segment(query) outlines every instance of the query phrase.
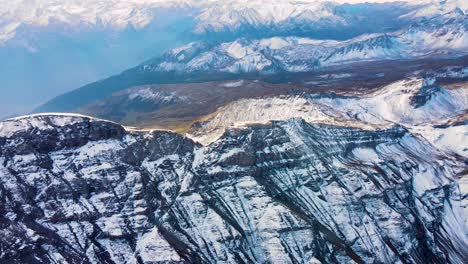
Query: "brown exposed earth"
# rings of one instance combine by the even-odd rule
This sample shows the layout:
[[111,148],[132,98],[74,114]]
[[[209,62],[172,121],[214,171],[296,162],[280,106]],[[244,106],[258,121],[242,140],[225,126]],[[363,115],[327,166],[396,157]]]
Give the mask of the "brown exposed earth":
[[[448,67],[468,65],[468,57],[462,57],[454,60],[434,60],[430,59],[414,61],[393,61],[364,63],[342,66],[331,67],[313,72],[292,74],[288,73],[266,76],[256,79],[236,80],[194,83],[166,84],[161,85],[157,84],[134,87],[115,93],[108,97],[76,110],[76,112],[115,121],[125,125],[145,129],[167,129],[179,132],[185,132],[196,122],[205,120],[223,106],[238,99],[288,95],[319,93],[354,94],[363,94],[396,81],[413,76],[424,76],[429,72],[440,71]],[[440,84],[455,88],[468,80],[468,78],[437,78]]]

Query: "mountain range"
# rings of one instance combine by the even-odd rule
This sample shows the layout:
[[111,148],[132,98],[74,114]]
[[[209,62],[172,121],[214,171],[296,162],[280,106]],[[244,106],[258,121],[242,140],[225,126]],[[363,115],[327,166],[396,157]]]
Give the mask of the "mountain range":
[[[310,87],[317,83],[316,78],[303,80],[304,75],[311,76],[320,71],[319,77],[329,74],[336,74],[331,76],[351,77],[342,74],[347,71],[355,71],[356,64],[367,64],[369,69],[378,63],[392,63],[405,64],[409,69],[411,64],[418,60],[416,67],[424,67],[420,64],[432,64],[428,67],[435,68],[432,60],[445,61],[449,64],[465,65],[468,47],[468,16],[458,8],[449,12],[411,24],[397,31],[386,33],[365,34],[348,40],[323,40],[300,37],[276,37],[259,39],[243,38],[228,42],[215,43],[206,41],[200,42],[192,42],[186,45],[172,49],[163,55],[154,58],[112,77],[90,84],[60,96],[37,108],[34,112],[66,112],[75,111],[99,116],[99,112],[88,112],[89,107],[111,96],[117,92],[137,86],[145,85],[175,83],[197,83],[230,79],[248,79],[273,81],[278,83],[297,82]],[[383,69],[379,72],[368,74],[367,79],[379,79],[379,74],[395,74]],[[395,81],[410,73],[405,72],[391,80]],[[361,74],[367,74],[365,69]],[[335,75],[340,71],[341,75]]]
[[[465,82],[441,86],[432,78],[412,78],[396,82],[371,92],[362,93],[283,95],[238,100],[219,109],[208,118],[192,126],[185,136],[162,130],[145,131],[77,114],[41,114],[16,118],[0,123],[0,225],[0,258],[15,263],[346,263],[463,263],[468,255],[466,177],[467,153],[467,121],[468,90]],[[188,99],[176,94],[168,95],[134,92],[129,95],[168,103]],[[457,78],[467,70],[450,69],[440,74]],[[241,83],[228,83],[232,87],[240,87]]]
[[[158,57],[170,49],[195,41],[209,42],[214,44],[244,38],[262,38],[294,36],[316,39],[346,40],[364,34],[393,32],[419,21],[457,10],[466,13],[466,3],[457,0],[441,1],[431,1],[346,4],[330,1],[293,1],[289,0],[273,1],[161,1],[157,0],[131,1],[114,0],[110,1],[27,1],[1,1],[0,16],[0,58],[3,62],[0,68],[0,77],[8,100],[0,98],[0,118],[28,112],[54,97],[79,87],[107,77],[139,64],[154,56]],[[41,89],[48,89],[49,93],[43,93]]]
[[[153,0],[114,0],[0,1],[0,74],[0,116],[17,115],[0,121],[0,264],[82,264],[269,263],[314,264],[337,263],[442,263],[465,264],[468,256],[468,4],[463,0],[419,1],[345,4],[341,1]],[[34,107],[48,99],[31,113],[14,107]],[[26,94],[22,83],[35,90]]]

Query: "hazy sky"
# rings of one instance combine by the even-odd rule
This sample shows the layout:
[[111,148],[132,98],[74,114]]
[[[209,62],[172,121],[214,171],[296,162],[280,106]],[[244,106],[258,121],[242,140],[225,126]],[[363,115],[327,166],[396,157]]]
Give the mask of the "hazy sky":
[[[411,0],[333,0],[337,2],[351,3],[355,3],[370,2],[376,3],[391,2],[403,1],[407,2],[411,2]],[[417,2],[417,0],[412,0],[415,2]]]

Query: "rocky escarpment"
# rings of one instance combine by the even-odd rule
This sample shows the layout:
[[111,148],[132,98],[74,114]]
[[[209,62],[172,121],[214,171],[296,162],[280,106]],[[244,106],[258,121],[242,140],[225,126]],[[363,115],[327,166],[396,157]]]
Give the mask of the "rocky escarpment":
[[397,126],[382,130],[367,130],[329,125],[311,124],[299,119],[228,129],[219,139],[207,146],[202,146],[183,136],[164,131],[142,132],[127,130],[116,124],[80,116],[59,116],[26,117],[0,123],[0,262],[5,263],[413,263],[462,263],[467,259],[466,196],[463,185],[465,164],[442,153],[424,140]]
[[412,96],[410,104],[415,108],[418,108],[423,106],[434,97],[436,97],[436,94],[441,92],[443,88],[441,87],[436,83],[435,84],[435,79],[426,79],[422,85],[422,86],[419,91]]

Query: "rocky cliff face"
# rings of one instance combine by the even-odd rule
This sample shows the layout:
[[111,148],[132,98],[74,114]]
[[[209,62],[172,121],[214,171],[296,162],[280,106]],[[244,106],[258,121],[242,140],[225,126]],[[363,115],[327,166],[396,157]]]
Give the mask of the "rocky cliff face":
[[397,125],[385,129],[367,130],[336,125],[312,124],[298,118],[227,129],[222,136],[211,144],[203,146],[181,135],[160,131],[146,132],[129,130],[117,124],[81,116],[30,116],[0,123],[0,262],[8,263],[463,263],[468,257],[466,211],[466,160],[442,152],[422,138]]

